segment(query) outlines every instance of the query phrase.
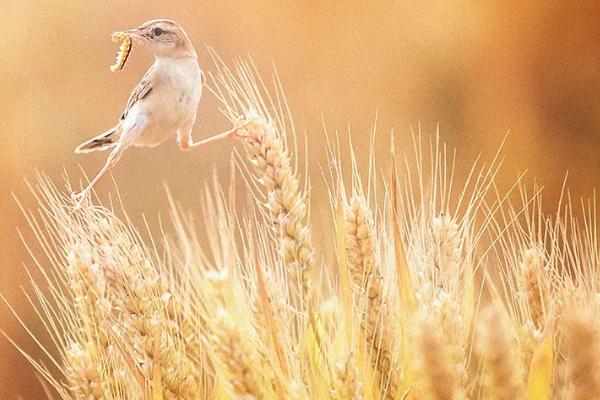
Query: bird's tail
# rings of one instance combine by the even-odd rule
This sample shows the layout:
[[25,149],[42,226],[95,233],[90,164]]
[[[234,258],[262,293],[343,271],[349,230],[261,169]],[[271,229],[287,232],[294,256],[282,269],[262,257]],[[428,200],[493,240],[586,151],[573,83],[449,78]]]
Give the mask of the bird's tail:
[[117,130],[117,127],[116,127],[102,133],[91,139],[81,144],[75,149],[75,153],[79,154],[88,153],[96,151],[102,151],[110,149],[116,145],[116,141],[115,134]]

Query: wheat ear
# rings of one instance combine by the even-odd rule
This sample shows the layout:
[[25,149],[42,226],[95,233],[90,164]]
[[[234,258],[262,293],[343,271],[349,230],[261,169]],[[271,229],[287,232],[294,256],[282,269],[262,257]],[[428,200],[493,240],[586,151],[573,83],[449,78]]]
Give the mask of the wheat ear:
[[483,311],[479,327],[477,341],[477,352],[483,364],[483,379],[487,398],[494,400],[524,399],[525,392],[524,387],[524,380],[521,374],[521,370],[516,351],[516,341],[508,334],[509,330],[502,317],[492,306]]
[[331,395],[331,399],[340,400],[363,400],[363,391],[357,367],[356,367],[353,353],[347,353],[341,357],[340,361],[336,362],[334,366],[333,377],[333,389]]
[[387,387],[387,395],[393,398],[396,391],[396,379],[391,379],[392,363],[392,353],[386,328],[387,320],[387,314],[383,298],[383,281],[382,274],[375,258],[375,243],[373,218],[364,196],[354,193],[345,209],[345,239],[347,259],[347,264],[353,283],[353,290],[365,309],[365,316],[361,318],[361,324],[365,337],[371,363],[379,378],[380,386]]
[[599,372],[600,364],[598,361],[600,356],[598,340],[600,339],[599,333],[592,313],[579,310],[575,310],[572,315],[564,316],[564,324],[561,328],[564,341],[566,374],[565,381],[565,399],[570,400],[596,399],[600,398],[600,387]]
[[308,221],[307,195],[301,187],[296,165],[292,163],[286,135],[291,130],[291,136],[295,140],[294,128],[279,81],[275,78],[275,98],[271,97],[252,63],[236,62],[234,73],[212,52],[213,57],[218,71],[212,76],[215,86],[212,90],[223,104],[225,115],[233,122],[242,126],[240,136],[244,142],[247,155],[255,170],[251,184],[263,188],[265,192],[265,207],[274,232],[278,238],[282,253],[288,266],[291,287],[299,287],[300,293],[294,293],[296,306],[301,307],[305,306],[310,298],[311,278],[315,263],[315,253],[311,238],[311,228]]
[[113,384],[107,362],[109,337],[105,329],[111,324],[107,321],[111,311],[110,304],[106,299],[106,284],[103,274],[98,265],[93,263],[89,251],[84,250],[83,246],[74,246],[68,256],[67,272],[69,279],[69,286],[74,296],[74,307],[80,320],[79,328],[66,351],[66,375],[70,384],[70,390],[77,395],[87,399],[103,399],[116,391]]
[[467,398],[462,389],[460,374],[452,360],[447,348],[439,325],[432,316],[430,312],[424,310],[415,317],[413,337],[415,345],[415,352],[417,363],[418,379],[417,392],[424,398],[436,400],[461,400]]
[[175,297],[167,282],[152,263],[151,258],[119,220],[108,212],[104,219],[90,225],[90,236],[99,248],[97,257],[105,272],[114,312],[118,321],[115,338],[120,340],[124,351],[128,353],[132,361],[154,395],[161,393],[166,398],[196,399],[199,395],[201,375],[197,362],[188,356],[174,305]]
[[259,182],[263,185],[267,192],[267,201],[265,205],[268,210],[274,230],[280,235],[282,248],[285,260],[288,265],[291,281],[300,283],[303,293],[308,293],[310,286],[310,275],[314,266],[314,252],[311,240],[311,232],[305,221],[307,214],[307,208],[299,189],[299,181],[296,175],[292,170],[289,155],[272,124],[263,119],[255,119],[244,127],[248,134],[244,136],[245,147],[258,175]]

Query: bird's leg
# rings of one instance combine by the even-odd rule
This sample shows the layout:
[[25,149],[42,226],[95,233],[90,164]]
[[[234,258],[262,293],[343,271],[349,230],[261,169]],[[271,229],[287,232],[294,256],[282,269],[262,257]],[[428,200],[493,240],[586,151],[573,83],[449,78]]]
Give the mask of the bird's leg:
[[123,145],[118,144],[109,155],[103,167],[86,187],[82,191],[78,193],[73,195],[72,197],[76,202],[75,209],[80,208],[88,202],[89,193],[94,186],[106,173],[113,166],[117,163],[121,156],[123,151]]
[[230,130],[217,134],[205,139],[201,140],[197,142],[194,142],[192,137],[191,130],[186,134],[179,137],[178,145],[181,150],[192,150],[205,145],[222,139],[239,137],[242,138],[245,136],[244,132],[242,128],[249,124],[253,120],[249,120],[244,123]]
[[201,140],[197,142],[193,142],[190,131],[187,135],[183,135],[180,139],[178,143],[181,150],[192,150],[202,146],[213,142],[231,137],[235,137],[239,129],[235,128],[230,130],[217,134],[205,139]]

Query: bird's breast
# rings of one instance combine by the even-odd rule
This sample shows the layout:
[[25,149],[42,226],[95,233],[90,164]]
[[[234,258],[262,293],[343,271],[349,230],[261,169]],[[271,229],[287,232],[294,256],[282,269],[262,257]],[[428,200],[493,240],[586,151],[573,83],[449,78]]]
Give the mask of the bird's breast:
[[157,61],[159,64],[156,86],[153,90],[153,96],[160,97],[163,117],[176,121],[190,117],[195,115],[199,104],[202,92],[201,75],[201,71],[195,59],[176,59],[165,61]]
[[164,60],[158,59],[155,63],[155,74],[151,93],[145,98],[140,106],[147,120],[146,128],[135,140],[135,145],[148,146],[154,146],[161,143],[167,138],[173,135],[194,121],[202,93],[201,71],[195,59],[168,59]]

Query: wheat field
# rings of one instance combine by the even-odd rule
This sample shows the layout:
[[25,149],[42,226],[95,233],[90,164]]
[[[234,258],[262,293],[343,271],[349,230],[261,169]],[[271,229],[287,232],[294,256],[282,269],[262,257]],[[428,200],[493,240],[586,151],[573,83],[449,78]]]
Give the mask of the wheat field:
[[[27,356],[49,399],[600,399],[599,301],[596,272],[600,261],[594,200],[573,201],[566,190],[554,214],[543,213],[541,188],[524,186],[520,177],[508,188],[499,187],[495,179],[502,166],[501,151],[491,160],[476,160],[465,179],[454,178],[455,163],[461,152],[446,148],[440,135],[413,134],[413,148],[406,152],[396,148],[390,134],[390,154],[376,155],[373,146],[365,151],[350,150],[351,160],[343,160],[340,143],[333,135],[328,142],[329,161],[319,177],[310,177],[297,166],[307,149],[300,144],[279,79],[262,79],[250,61],[240,60],[229,66],[212,52],[215,66],[208,83],[231,124],[246,122],[242,151],[232,155],[231,183],[207,182],[200,215],[206,239],[201,242],[190,217],[170,199],[173,231],[148,238],[144,226],[133,226],[119,201],[75,210],[63,185],[41,175],[32,189],[39,209],[23,211],[46,256],[32,263],[31,286],[23,291],[46,333],[36,336],[23,320],[23,327],[43,349],[44,359]],[[314,242],[310,214],[317,207],[328,210],[331,228],[326,242]],[[311,204],[310,180],[323,178],[329,186],[329,204]],[[236,188],[242,184],[249,196],[244,209],[234,208]],[[358,158],[367,158],[367,170],[360,170]],[[8,338],[19,348],[19,338]]]

